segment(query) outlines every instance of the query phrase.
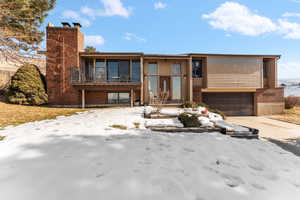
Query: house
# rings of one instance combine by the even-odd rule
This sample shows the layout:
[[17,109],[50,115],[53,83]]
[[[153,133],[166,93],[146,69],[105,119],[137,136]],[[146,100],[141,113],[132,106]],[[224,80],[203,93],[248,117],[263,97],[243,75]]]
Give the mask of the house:
[[228,115],[268,115],[282,112],[284,108],[283,89],[277,87],[277,62],[280,57],[279,55],[242,55],[220,54],[201,54],[197,53],[174,55],[146,54],[139,52],[116,52],[112,53],[106,52],[84,52],[84,36],[80,31],[81,25],[74,22],[72,27],[69,23],[62,23],[63,27],[55,27],[50,24],[47,28],[47,67],[46,71],[48,95],[50,105],[61,106],[93,106],[148,105],[163,94],[167,94],[165,103],[169,105],[178,105],[185,101],[203,102],[214,108],[220,109]]

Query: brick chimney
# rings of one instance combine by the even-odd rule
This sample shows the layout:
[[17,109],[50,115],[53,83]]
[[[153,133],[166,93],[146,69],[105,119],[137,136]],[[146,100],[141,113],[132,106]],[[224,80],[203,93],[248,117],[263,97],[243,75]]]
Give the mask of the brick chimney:
[[80,23],[73,22],[74,27],[80,29],[82,27]]
[[71,74],[71,67],[80,67],[80,60],[79,53],[83,48],[84,35],[79,31],[81,30],[75,27],[71,27],[69,23],[63,22],[63,27],[52,26],[48,26],[46,29],[47,42],[46,40],[47,49],[46,70],[47,87],[48,91],[49,105],[79,105],[79,98],[78,91],[74,89],[70,82]]

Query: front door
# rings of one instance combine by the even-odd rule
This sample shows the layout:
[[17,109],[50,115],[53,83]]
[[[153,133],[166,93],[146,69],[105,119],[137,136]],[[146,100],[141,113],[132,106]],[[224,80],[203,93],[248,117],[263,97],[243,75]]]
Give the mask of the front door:
[[170,77],[168,76],[160,76],[160,92],[165,95],[166,93],[168,96],[168,100],[172,99],[171,98],[170,82]]

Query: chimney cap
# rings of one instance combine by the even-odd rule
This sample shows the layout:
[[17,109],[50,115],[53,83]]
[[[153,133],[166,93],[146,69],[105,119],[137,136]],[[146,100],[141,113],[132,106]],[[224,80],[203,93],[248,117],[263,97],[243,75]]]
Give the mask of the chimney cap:
[[54,26],[50,21],[47,26],[49,27],[53,27]]
[[73,23],[74,27],[82,28],[80,27],[82,27],[80,23],[74,22]]
[[62,22],[61,25],[62,23],[63,27],[71,27],[71,25],[67,22]]

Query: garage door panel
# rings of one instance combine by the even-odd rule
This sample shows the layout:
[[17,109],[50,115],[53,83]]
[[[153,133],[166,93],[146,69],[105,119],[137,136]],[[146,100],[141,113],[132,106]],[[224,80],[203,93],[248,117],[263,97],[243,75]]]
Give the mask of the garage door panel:
[[203,102],[210,106],[212,108],[214,108],[223,111],[226,115],[231,116],[249,116],[254,114],[254,110],[253,93],[204,93],[203,96]]

